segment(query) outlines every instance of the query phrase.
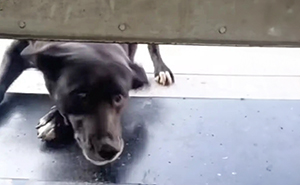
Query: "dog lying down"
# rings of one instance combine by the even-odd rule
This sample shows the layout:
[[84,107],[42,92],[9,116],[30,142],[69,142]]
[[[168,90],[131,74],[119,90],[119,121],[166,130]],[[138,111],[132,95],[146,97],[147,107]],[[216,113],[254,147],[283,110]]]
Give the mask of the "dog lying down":
[[[114,44],[67,42],[52,42],[36,41],[18,40],[13,42],[6,52],[1,65],[0,78],[0,100],[2,101],[5,93],[9,87],[13,82],[25,69],[33,67],[38,69],[43,73],[46,86],[51,98],[55,104],[47,114],[40,119],[37,127],[38,137],[45,141],[52,141],[63,138],[65,134],[65,130],[69,129],[80,147],[86,159],[96,165],[104,165],[117,159],[122,153],[124,146],[122,135],[122,129],[120,119],[123,107],[125,107],[129,97],[129,91],[133,89],[138,89],[149,84],[144,69],[133,62],[135,53],[137,49],[137,44]],[[147,45],[154,65],[156,81],[162,85],[169,85],[174,83],[174,77],[171,71],[164,63],[160,55],[159,45]]]

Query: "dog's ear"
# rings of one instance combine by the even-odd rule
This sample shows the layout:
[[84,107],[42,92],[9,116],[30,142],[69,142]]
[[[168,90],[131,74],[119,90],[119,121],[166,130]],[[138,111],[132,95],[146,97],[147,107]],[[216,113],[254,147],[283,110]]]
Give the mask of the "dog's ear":
[[55,81],[59,75],[61,70],[65,65],[64,60],[65,55],[66,57],[66,51],[58,44],[54,44],[50,43],[52,44],[46,44],[42,46],[37,47],[37,46],[30,44],[21,52],[21,56],[32,63],[35,66],[50,80],[54,80]]
[[137,89],[149,84],[148,77],[147,79],[146,73],[144,69],[138,65],[134,63],[130,62],[129,65],[132,70],[133,74],[132,89]]

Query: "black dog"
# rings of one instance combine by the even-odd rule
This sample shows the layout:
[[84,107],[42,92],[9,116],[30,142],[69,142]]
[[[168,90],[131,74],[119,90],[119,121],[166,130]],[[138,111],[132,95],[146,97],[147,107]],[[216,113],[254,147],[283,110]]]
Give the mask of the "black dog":
[[[37,127],[38,131],[38,137],[43,140],[50,141],[59,138],[62,133],[58,132],[59,128],[66,127],[72,128],[74,137],[82,150],[84,155],[88,160],[97,165],[103,165],[114,161],[122,152],[124,145],[122,137],[122,132],[120,118],[122,110],[126,104],[131,89],[137,89],[148,84],[148,80],[144,69],[133,62],[135,53],[137,48],[137,44],[113,44],[66,42],[48,42],[19,40],[13,42],[6,52],[2,64],[0,74],[0,98],[1,102],[6,91],[15,79],[27,68],[34,67],[38,69],[43,73],[46,86],[55,105],[40,121]],[[160,55],[158,45],[147,45],[155,68],[155,76],[157,81],[164,85],[172,84],[175,81],[173,75],[169,68],[165,65]]]

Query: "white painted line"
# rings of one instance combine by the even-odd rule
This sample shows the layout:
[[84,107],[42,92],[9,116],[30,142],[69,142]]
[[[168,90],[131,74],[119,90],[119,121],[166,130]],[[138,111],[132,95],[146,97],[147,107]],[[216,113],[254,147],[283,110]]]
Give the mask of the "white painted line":
[[[136,92],[131,92],[132,96],[154,97],[199,98],[238,98],[261,99],[300,99],[300,48],[260,48],[226,47],[184,46],[161,45],[161,53],[165,62],[175,75],[175,84],[169,87],[163,87],[155,83],[152,74],[148,75],[151,80],[151,88]],[[23,73],[20,78],[16,80],[9,90],[9,92],[27,93],[38,93],[47,94],[42,75],[37,70],[28,70]],[[144,66],[145,70],[149,73],[153,73],[153,65],[148,52],[146,45],[140,45],[135,60]],[[5,50],[11,42],[11,40],[0,40],[0,63]]]
[[[300,99],[300,77],[271,77],[227,76],[210,76],[188,75],[175,75],[176,79],[175,83],[172,86],[166,87],[159,85],[155,82],[153,74],[148,74],[151,84],[150,88],[145,89],[138,91],[132,91],[129,95],[136,97],[163,97],[186,98],[236,98],[259,99]],[[8,92],[25,93],[47,94],[47,91],[45,87],[43,77],[39,71],[25,71],[12,85]]]

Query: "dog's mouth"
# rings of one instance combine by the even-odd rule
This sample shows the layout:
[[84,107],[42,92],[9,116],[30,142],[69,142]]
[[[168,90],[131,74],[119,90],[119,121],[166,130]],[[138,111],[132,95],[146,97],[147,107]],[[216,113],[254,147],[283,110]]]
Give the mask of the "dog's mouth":
[[82,152],[83,150],[83,154],[85,158],[93,164],[98,166],[102,166],[113,162],[122,154],[124,147],[124,143],[123,139],[120,139],[120,144],[119,142],[120,150],[112,159],[108,160],[101,159],[99,160],[92,159],[87,153],[86,150],[83,149]]

